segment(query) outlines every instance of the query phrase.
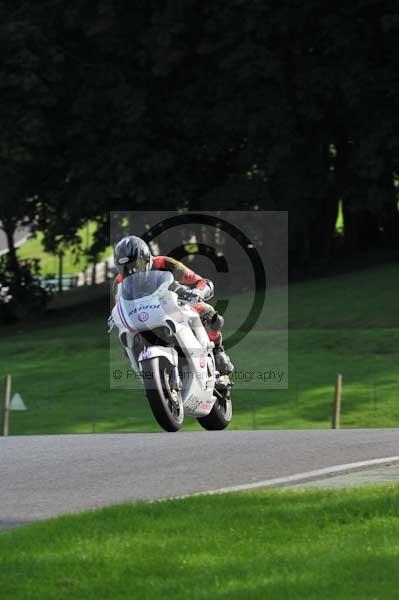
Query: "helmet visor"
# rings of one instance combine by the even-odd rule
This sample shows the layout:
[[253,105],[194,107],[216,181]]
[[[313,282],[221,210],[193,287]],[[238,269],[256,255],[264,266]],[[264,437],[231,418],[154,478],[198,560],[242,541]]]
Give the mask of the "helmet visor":
[[125,263],[122,265],[120,260],[119,262],[118,268],[125,276],[141,272],[149,271],[151,267],[151,259],[145,259],[142,255],[135,260],[129,262],[125,262],[124,259],[120,259]]

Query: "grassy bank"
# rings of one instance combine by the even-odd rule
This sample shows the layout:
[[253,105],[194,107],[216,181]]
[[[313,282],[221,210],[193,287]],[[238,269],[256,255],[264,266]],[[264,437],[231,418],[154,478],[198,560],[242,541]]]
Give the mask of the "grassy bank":
[[[342,427],[387,427],[399,425],[399,378],[397,371],[399,356],[399,320],[396,301],[399,284],[399,266],[391,265],[385,267],[332,278],[292,285],[290,289],[289,336],[289,389],[253,389],[247,385],[237,384],[234,390],[234,418],[231,428],[301,428],[329,427],[334,380],[337,372],[344,373],[344,386]],[[141,391],[110,389],[109,342],[104,329],[108,308],[106,300],[93,311],[85,310],[63,315],[41,324],[2,329],[0,347],[1,374],[13,373],[14,391],[20,391],[29,411],[11,414],[11,433],[47,433],[101,431],[143,431],[158,430]],[[277,308],[278,302],[271,297],[270,321],[264,331],[255,331],[230,351],[237,368],[244,373],[250,370],[261,371],[273,362],[279,343],[284,341],[284,329]],[[235,304],[230,322],[239,318],[239,304]],[[186,428],[197,428],[195,421],[187,420]],[[129,366],[117,348],[122,365]],[[278,329],[272,329],[274,316]]]
[[[68,247],[64,249],[63,266],[63,270],[64,274],[74,274],[82,271],[89,265],[89,258],[86,252],[93,242],[96,225],[95,223],[89,223],[78,231],[79,245],[74,248]],[[39,232],[29,239],[22,245],[18,249],[18,256],[22,259],[36,259],[40,260],[41,273],[43,276],[50,275],[57,275],[59,267],[59,260],[57,255],[45,251],[43,247],[43,234]],[[99,257],[99,261],[104,260],[112,254],[112,248],[108,247]]]
[[0,584],[4,597],[16,600],[28,598],[44,600],[56,598],[84,599],[99,598],[126,599],[181,598],[206,599],[210,598],[293,599],[392,599],[397,597],[399,575],[396,567],[399,554],[399,489],[396,485],[352,490],[286,491],[269,491],[194,498],[150,504],[126,505],[74,516],[68,516],[0,534]]

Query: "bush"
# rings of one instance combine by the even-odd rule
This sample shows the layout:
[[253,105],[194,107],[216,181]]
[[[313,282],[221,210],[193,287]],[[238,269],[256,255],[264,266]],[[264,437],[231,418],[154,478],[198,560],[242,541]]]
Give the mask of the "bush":
[[24,260],[19,263],[19,276],[17,277],[9,267],[7,255],[0,257],[0,322],[7,323],[14,322],[27,317],[31,314],[37,314],[44,311],[49,297],[48,292],[41,287],[39,276],[40,268],[38,260]]

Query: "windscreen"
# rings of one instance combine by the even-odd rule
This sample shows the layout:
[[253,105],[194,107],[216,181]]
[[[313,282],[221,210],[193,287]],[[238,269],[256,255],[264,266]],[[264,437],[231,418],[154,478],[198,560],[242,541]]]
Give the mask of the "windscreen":
[[155,271],[143,272],[130,275],[123,280],[122,285],[122,297],[126,300],[135,300],[149,295],[155,292],[163,283],[168,282],[170,285],[174,280],[173,275],[167,271],[161,271],[153,270]]

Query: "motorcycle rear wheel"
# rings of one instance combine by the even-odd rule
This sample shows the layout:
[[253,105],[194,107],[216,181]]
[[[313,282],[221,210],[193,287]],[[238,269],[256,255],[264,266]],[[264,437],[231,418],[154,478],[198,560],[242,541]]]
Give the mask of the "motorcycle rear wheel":
[[173,388],[173,366],[164,357],[157,357],[142,362],[143,373],[144,375],[143,380],[148,400],[153,414],[157,422],[165,431],[172,432],[176,432],[181,428],[184,418],[184,412],[181,392]]

